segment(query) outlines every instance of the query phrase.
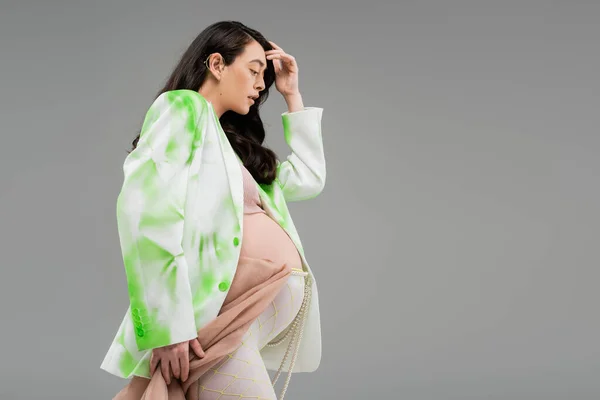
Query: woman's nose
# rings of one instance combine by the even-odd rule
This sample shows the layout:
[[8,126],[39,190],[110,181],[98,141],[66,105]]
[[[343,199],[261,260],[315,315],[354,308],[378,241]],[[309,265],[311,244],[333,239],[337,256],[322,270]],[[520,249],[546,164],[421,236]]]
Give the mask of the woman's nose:
[[261,79],[261,80],[256,86],[257,91],[261,91],[264,90],[265,86],[264,79]]

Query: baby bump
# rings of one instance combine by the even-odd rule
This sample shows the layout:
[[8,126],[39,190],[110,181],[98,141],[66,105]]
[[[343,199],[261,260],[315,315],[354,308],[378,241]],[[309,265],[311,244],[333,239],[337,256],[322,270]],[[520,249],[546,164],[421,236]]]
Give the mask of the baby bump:
[[295,245],[283,228],[265,213],[244,214],[242,247],[240,251],[241,256],[265,259],[269,260],[277,264],[286,264],[293,268],[302,270],[302,260]]

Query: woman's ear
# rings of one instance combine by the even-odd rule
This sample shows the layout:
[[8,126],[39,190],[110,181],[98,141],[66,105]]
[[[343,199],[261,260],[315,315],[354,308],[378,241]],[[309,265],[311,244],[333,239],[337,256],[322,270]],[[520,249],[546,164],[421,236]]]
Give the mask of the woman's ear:
[[217,53],[213,53],[210,57],[207,64],[209,69],[215,78],[219,81],[221,80],[221,77],[225,68],[225,64],[224,59],[221,54]]
[[218,53],[218,58],[217,69],[219,73],[219,80],[221,79],[227,68],[224,58],[219,54]]

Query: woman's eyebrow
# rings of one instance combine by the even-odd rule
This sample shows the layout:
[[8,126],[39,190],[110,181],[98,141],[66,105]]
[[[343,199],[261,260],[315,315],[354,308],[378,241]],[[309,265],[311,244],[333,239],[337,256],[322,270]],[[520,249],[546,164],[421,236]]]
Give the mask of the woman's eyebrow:
[[258,59],[253,59],[255,60],[250,61],[250,63],[255,62],[259,63],[262,68],[266,67],[265,66],[265,64],[263,63],[264,62]]

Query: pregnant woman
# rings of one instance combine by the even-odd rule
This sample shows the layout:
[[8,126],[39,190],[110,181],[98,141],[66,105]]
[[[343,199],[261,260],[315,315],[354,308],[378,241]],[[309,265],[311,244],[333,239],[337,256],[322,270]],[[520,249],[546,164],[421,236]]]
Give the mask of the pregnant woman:
[[[321,131],[322,108],[304,107],[298,87],[298,68],[295,58],[254,30],[236,21],[222,21],[207,27],[189,46],[146,115],[143,126],[123,167],[125,179],[117,201],[117,220],[131,303],[100,368],[131,381],[114,399],[219,399],[233,398],[276,399],[274,385],[282,371],[289,372],[280,398],[284,395],[292,372],[312,372],[318,368],[321,357],[321,330],[316,283],[286,203],[314,198],[322,191],[326,176]],[[282,116],[285,140],[293,152],[281,163],[273,152],[264,146],[265,131],[258,111],[274,82],[289,108]],[[151,392],[146,388],[160,376],[169,389]],[[278,371],[271,380],[267,370]]]

